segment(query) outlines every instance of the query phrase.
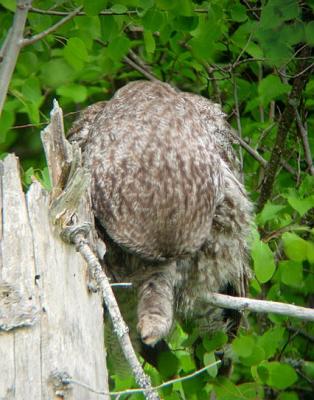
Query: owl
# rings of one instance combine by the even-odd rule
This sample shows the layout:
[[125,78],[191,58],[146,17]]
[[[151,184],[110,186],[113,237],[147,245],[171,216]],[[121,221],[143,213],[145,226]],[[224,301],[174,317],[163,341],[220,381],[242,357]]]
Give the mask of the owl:
[[83,164],[91,173],[91,189],[92,205],[99,235],[106,245],[107,251],[103,261],[107,272],[114,282],[132,282],[132,289],[118,288],[116,293],[126,320],[136,333],[142,345],[153,348],[170,333],[175,319],[194,321],[201,331],[210,332],[221,329],[227,330],[229,336],[235,335],[241,317],[238,312],[215,308],[206,302],[207,293],[216,292],[245,297],[250,272],[248,260],[248,237],[251,223],[252,207],[241,181],[241,168],[233,144],[230,127],[220,106],[199,95],[180,91],[163,82],[136,81],[128,84],[117,91],[111,100],[97,103],[87,108],[69,131],[69,141],[78,143],[82,151]]

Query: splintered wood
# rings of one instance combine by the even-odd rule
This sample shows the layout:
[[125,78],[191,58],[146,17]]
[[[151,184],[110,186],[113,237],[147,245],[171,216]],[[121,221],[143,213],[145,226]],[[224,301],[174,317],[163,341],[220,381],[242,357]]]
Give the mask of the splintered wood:
[[[81,256],[76,252],[74,247],[63,242],[48,219],[49,195],[38,182],[34,182],[25,196],[23,192],[20,177],[18,160],[13,154],[0,163],[0,199],[2,212],[0,226],[0,399],[38,399],[101,400],[109,397],[94,393],[86,388],[72,383],[64,383],[62,376],[71,377],[103,392],[108,393],[105,359],[102,300],[98,293],[89,293],[87,287],[87,267]],[[80,205],[80,213],[87,222],[91,215],[88,201],[86,198]]]

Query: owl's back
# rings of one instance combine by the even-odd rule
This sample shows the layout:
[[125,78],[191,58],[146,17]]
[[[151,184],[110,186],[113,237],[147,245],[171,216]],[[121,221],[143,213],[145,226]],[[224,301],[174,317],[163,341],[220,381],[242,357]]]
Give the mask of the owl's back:
[[[101,103],[92,107],[89,112],[92,118],[88,118],[88,133],[83,138],[72,134],[72,140],[80,140],[84,142],[83,151],[84,162],[90,168],[92,175],[92,199],[96,216],[112,239],[121,246],[140,255],[144,258],[162,260],[178,257],[196,252],[209,237],[214,213],[217,206],[222,201],[223,171],[226,167],[219,151],[219,128],[225,123],[221,111],[211,116],[202,109],[196,101],[202,98],[182,92],[178,92],[166,84],[141,81],[131,83],[120,89],[110,101]],[[212,133],[208,128],[208,118],[212,119],[212,126],[216,127]],[[208,104],[207,111],[212,103],[204,99]]]

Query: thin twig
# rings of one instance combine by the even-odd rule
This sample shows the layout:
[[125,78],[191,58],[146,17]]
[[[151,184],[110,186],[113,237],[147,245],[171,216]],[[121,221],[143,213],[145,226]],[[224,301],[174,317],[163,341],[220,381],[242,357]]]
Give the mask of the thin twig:
[[242,138],[237,135],[235,130],[231,129],[230,132],[233,137],[248,153],[264,167],[267,165],[267,161],[255,150],[245,142]]
[[[66,385],[69,384],[75,384],[84,388],[95,394],[107,396],[109,395],[115,397],[125,395],[129,395],[139,393],[145,393],[150,389],[140,389],[142,388],[129,389],[121,391],[113,392],[109,392],[99,391],[94,389],[90,386],[84,383],[74,379],[70,378],[65,378],[62,383]],[[153,390],[159,390],[172,385],[176,383],[185,381],[191,379],[212,368],[220,364],[222,362],[219,360],[198,370],[192,373],[185,376],[173,379],[165,382],[157,386],[152,387]]]
[[[33,7],[31,9],[30,7],[30,12],[40,14],[46,15],[65,16],[69,14],[69,12],[65,11],[45,10]],[[128,10],[124,12],[115,12],[111,10],[103,10],[98,13],[98,15],[104,16],[117,15],[138,15],[138,11],[136,10]],[[194,9],[194,13],[204,14],[202,13],[206,14],[208,13],[208,9]],[[88,15],[84,12],[80,12],[76,15],[81,16],[85,16]]]
[[307,332],[301,329],[288,326],[286,329],[291,332],[301,336],[307,340],[312,342],[313,344],[314,342],[314,336]]
[[[304,74],[307,70],[312,68],[314,65],[314,63],[311,64],[305,68],[300,72],[294,75],[290,75],[286,74],[281,71],[279,71],[279,74],[286,78],[290,78],[288,79],[299,77]],[[306,57],[308,58],[301,58],[304,59],[313,59],[310,57]]]
[[124,62],[139,72],[148,79],[148,80],[157,82],[160,81],[160,80],[148,71],[141,66],[136,63],[131,59],[127,56],[124,56],[123,59]]
[[[239,138],[242,138],[242,130],[240,114],[239,107],[238,95],[237,88],[236,80],[233,71],[232,72],[232,78],[233,92],[235,107],[235,112],[237,124],[237,128],[239,136]],[[240,158],[241,170],[243,169],[243,155],[242,148],[240,148],[240,150],[239,154]]]
[[129,57],[130,58],[141,67],[149,73],[154,76],[158,79],[151,71],[150,66],[147,65],[131,48],[128,53]]
[[289,304],[279,302],[260,300],[246,298],[242,297],[238,297],[230,296],[218,293],[207,293],[203,295],[206,302],[215,306],[224,308],[228,308],[241,311],[247,310],[252,311],[259,313],[272,313],[296,318],[309,321],[314,321],[314,310],[310,308],[306,308]]
[[[46,15],[63,16],[67,16],[71,13],[66,11],[45,10],[37,8],[32,7],[31,9],[30,7],[30,12],[40,14]],[[106,16],[115,15],[135,15],[139,13],[135,10],[130,10],[122,13],[118,13],[111,10],[104,10],[98,13],[98,15]],[[77,13],[77,16],[84,16],[88,15],[84,12],[81,11]]]
[[15,68],[18,56],[21,49],[20,43],[23,38],[24,30],[29,9],[31,5],[31,0],[18,0],[16,10],[12,27],[7,34],[8,38],[5,39],[2,52],[2,54],[4,57],[0,65],[0,115],[1,115],[4,104],[8,90],[9,85]]
[[252,12],[252,14],[257,18],[255,19],[259,20],[259,15],[254,11],[261,10],[258,8],[251,8],[249,3],[247,2],[249,1],[243,0],[244,3],[247,7],[250,12]]
[[156,390],[152,388],[150,378],[145,374],[139,361],[137,358],[128,333],[128,329],[123,319],[109,281],[102,268],[98,260],[92,251],[83,234],[74,232],[70,240],[76,245],[76,247],[88,265],[91,276],[93,276],[101,292],[102,296],[110,315],[114,328],[116,334],[125,357],[129,364],[134,374],[136,381],[141,388],[145,389],[145,397],[149,400],[159,400],[159,396]]
[[60,27],[75,17],[79,13],[82,8],[82,6],[72,12],[68,14],[62,19],[44,31],[30,38],[26,38],[21,41],[20,45],[23,47],[33,44],[38,41],[42,39],[50,34],[54,32]]
[[300,135],[301,136],[304,153],[305,159],[308,166],[309,173],[313,176],[314,174],[314,169],[311,151],[308,139],[308,134],[307,130],[303,124],[299,113],[296,107],[294,109],[295,112],[296,120]]

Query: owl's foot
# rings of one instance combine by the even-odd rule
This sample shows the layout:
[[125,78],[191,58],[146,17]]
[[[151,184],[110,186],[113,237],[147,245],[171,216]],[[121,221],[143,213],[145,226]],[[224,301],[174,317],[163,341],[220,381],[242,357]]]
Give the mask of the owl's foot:
[[142,341],[147,345],[153,346],[159,341],[163,338],[168,335],[172,323],[169,319],[159,315],[148,314],[144,314],[140,319],[137,326],[138,331],[140,335]]

